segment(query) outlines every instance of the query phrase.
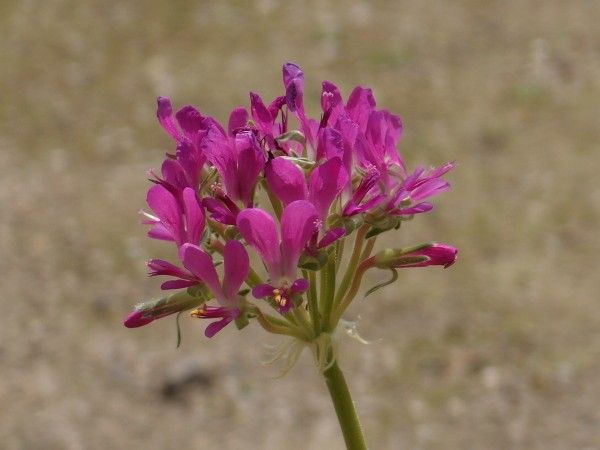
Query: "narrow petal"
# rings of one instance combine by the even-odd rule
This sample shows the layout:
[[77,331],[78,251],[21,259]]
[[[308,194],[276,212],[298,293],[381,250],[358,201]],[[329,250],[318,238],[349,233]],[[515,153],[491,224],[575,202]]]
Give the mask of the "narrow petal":
[[229,317],[224,317],[224,318],[218,321],[210,323],[205,330],[205,336],[209,338],[211,338],[224,328],[226,326],[230,323],[232,322],[233,318]]
[[304,172],[294,163],[282,157],[278,157],[270,161],[267,165],[265,171],[266,179],[269,187],[276,196],[283,202],[284,206],[296,200],[306,199],[307,195],[307,190]]
[[237,226],[241,234],[248,244],[254,248],[259,254],[266,266],[271,277],[278,277],[280,274],[280,260],[281,256],[279,246],[279,237],[276,224],[273,218],[264,210],[257,208],[248,208],[239,213],[237,219]]
[[259,284],[252,289],[252,294],[255,298],[260,299],[272,296],[275,288],[272,285],[268,284]]
[[318,222],[319,216],[313,204],[305,200],[299,200],[289,204],[284,210],[281,219],[281,230],[282,234],[281,253],[281,258],[282,274],[295,280],[295,277],[299,258],[304,248],[313,235],[318,229]]
[[303,102],[303,94],[304,86],[303,72],[298,65],[291,63],[286,63],[283,67],[283,79],[286,90],[286,99],[288,107],[292,112],[297,112],[301,115],[304,115]]
[[309,199],[316,208],[321,219],[326,219],[331,205],[335,199],[343,190],[349,180],[349,176],[343,165],[342,160],[338,157],[330,159],[313,170],[310,176],[308,185],[309,195]]
[[157,102],[157,117],[160,124],[163,128],[171,137],[177,141],[180,141],[184,138],[178,129],[175,121],[173,115],[173,111],[170,99],[165,97],[158,97]]
[[400,208],[392,211],[391,213],[394,215],[407,215],[418,214],[430,211],[433,207],[432,203],[425,202],[406,208]]
[[252,132],[247,131],[236,134],[235,139],[235,144],[237,152],[237,199],[241,200],[246,206],[251,206],[252,196],[257,179],[265,164],[265,158],[261,149]]
[[199,245],[205,226],[205,217],[196,194],[194,190],[190,188],[185,188],[183,192],[183,200],[184,210],[186,217],[186,226],[187,242]]
[[235,299],[240,288],[247,276],[249,271],[249,257],[242,243],[236,240],[231,240],[226,243],[223,254],[224,266],[223,291],[227,299]]
[[147,262],[147,266],[149,270],[149,276],[158,276],[162,275],[178,277],[183,279],[194,280],[192,274],[169,262],[161,259],[152,259]]
[[180,250],[180,258],[187,269],[206,284],[211,290],[213,294],[218,300],[222,300],[224,297],[214,265],[211,257],[197,246],[192,244],[184,244]]
[[155,320],[155,318],[149,317],[144,317],[144,311],[135,310],[127,315],[123,323],[125,327],[130,328],[135,328],[143,326],[148,324]]
[[197,281],[183,280],[170,280],[163,282],[161,285],[161,289],[163,290],[180,289],[189,287],[197,285],[198,283]]
[[336,227],[328,230],[324,237],[320,240],[317,246],[318,249],[324,248],[330,245],[339,239],[345,236],[346,232],[345,228],[341,227]]

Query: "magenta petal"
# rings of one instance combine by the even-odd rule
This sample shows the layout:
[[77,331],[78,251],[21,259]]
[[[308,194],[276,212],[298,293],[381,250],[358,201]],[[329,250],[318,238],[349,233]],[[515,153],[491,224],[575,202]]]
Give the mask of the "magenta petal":
[[160,259],[153,259],[146,262],[149,270],[149,276],[167,275],[185,279],[193,279],[193,276],[189,273],[183,270],[179,267],[167,261]]
[[218,321],[213,322],[206,327],[205,332],[205,336],[209,338],[211,338],[215,335],[220,331],[232,321],[232,319],[228,317],[224,317],[224,318]]
[[305,200],[299,200],[289,204],[284,210],[281,219],[282,240],[281,247],[281,258],[282,274],[290,278],[294,279],[297,271],[296,267],[300,256],[307,243],[318,229],[319,216],[313,204]]
[[280,262],[279,236],[274,219],[264,210],[257,208],[248,208],[239,213],[237,219],[237,226],[241,234],[248,244],[254,248],[259,254],[266,266],[269,273],[272,278],[278,277],[281,273]]
[[127,315],[123,323],[125,327],[130,328],[135,328],[143,326],[148,324],[156,318],[150,318],[144,317],[143,311],[135,310]]
[[149,190],[147,194],[147,203],[165,227],[171,234],[178,246],[183,243],[183,227],[180,209],[174,196],[162,185],[154,185]]
[[339,239],[345,236],[346,232],[345,228],[339,227],[328,230],[324,237],[320,240],[317,246],[318,249],[324,248],[330,245]]
[[186,226],[187,242],[195,244],[199,244],[204,230],[205,222],[205,217],[196,194],[194,190],[190,188],[185,188],[182,194],[183,198],[184,209],[186,217]]
[[360,129],[364,132],[366,129],[369,117],[376,105],[371,89],[357,86],[349,96],[346,106],[347,111],[351,119],[358,124]]
[[236,173],[238,193],[237,191],[237,198],[243,202],[246,206],[250,206],[252,199],[252,195],[257,179],[265,164],[265,158],[261,149],[252,132],[247,131],[236,134],[235,139],[235,144],[237,152],[237,168]]
[[283,79],[286,90],[286,99],[288,107],[292,112],[298,112],[300,115],[304,115],[303,106],[303,93],[304,87],[303,72],[298,65],[291,63],[286,63],[283,67]]
[[172,241],[174,240],[172,234],[162,223],[158,222],[153,222],[151,226],[147,233],[148,237],[159,240]]
[[187,138],[193,141],[195,137],[196,133],[205,127],[204,120],[205,119],[199,111],[190,105],[186,105],[177,112],[175,116],[180,127],[184,132],[186,134]]
[[185,280],[181,279],[183,280],[170,280],[166,281],[161,284],[161,289],[163,290],[180,289],[189,287],[197,285],[198,283],[197,281]]
[[213,294],[217,299],[222,300],[224,297],[212,259],[208,254],[195,245],[191,244],[184,244],[180,249],[180,258],[187,269],[206,284],[211,290]]
[[264,134],[272,134],[273,117],[267,108],[264,104],[260,96],[254,93],[250,93],[251,105],[251,113],[254,120]]
[[177,127],[175,120],[174,120],[172,107],[170,99],[163,97],[158,97],[157,102],[157,117],[160,124],[163,128],[171,137],[177,141],[181,141],[183,137]]
[[266,166],[265,173],[268,185],[272,192],[283,202],[284,206],[296,200],[306,199],[307,195],[307,190],[304,172],[294,163],[282,157],[276,157]]
[[223,290],[226,298],[231,300],[236,297],[240,287],[248,275],[249,269],[249,257],[242,243],[236,240],[231,240],[226,243],[223,254],[224,262],[224,267]]
[[252,294],[255,298],[259,299],[267,297],[272,296],[275,288],[272,285],[268,284],[259,284],[252,289]]
[[309,199],[316,208],[319,215],[323,220],[327,218],[330,206],[349,181],[349,176],[340,158],[336,157],[327,161],[313,170],[309,179]]
[[342,135],[335,129],[328,127],[319,131],[316,159],[319,160],[332,158],[338,156],[343,156],[343,144]]
[[238,107],[233,110],[232,111],[229,117],[228,128],[229,135],[233,136],[236,131],[246,127],[248,122],[248,113],[246,109],[242,107]]
[[309,281],[303,278],[300,278],[295,280],[290,289],[291,294],[300,294],[306,292],[310,286],[310,285]]
[[428,180],[422,184],[411,192],[410,196],[413,201],[418,201],[446,191],[450,188],[449,183],[441,179],[436,178]]
[[202,201],[203,206],[211,213],[211,218],[221,223],[229,225],[236,225],[236,218],[234,214],[220,201],[214,198],[210,197],[205,197]]

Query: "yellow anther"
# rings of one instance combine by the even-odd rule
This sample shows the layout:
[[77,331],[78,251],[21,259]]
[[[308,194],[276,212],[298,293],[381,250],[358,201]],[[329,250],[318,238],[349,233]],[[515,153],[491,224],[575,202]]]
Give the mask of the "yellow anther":
[[274,289],[273,292],[274,295],[276,296],[280,294],[281,294],[281,290],[279,289]]
[[203,317],[205,312],[203,308],[198,308],[191,311],[190,314],[192,317],[201,318]]

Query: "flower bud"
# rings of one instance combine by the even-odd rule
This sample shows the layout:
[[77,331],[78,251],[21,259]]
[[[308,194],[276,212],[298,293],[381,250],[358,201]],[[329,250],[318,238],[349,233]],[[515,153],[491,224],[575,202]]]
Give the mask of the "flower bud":
[[411,247],[399,249],[386,249],[375,255],[372,259],[373,267],[385,269],[394,268],[419,267],[424,267],[434,265],[441,265],[447,268],[455,262],[457,253],[457,249],[448,245],[435,243],[429,243]]
[[124,320],[124,325],[129,328],[134,328],[142,326],[160,318],[196,307],[203,303],[205,299],[201,297],[191,295],[187,290],[175,293],[163,298],[138,304],[135,308]]

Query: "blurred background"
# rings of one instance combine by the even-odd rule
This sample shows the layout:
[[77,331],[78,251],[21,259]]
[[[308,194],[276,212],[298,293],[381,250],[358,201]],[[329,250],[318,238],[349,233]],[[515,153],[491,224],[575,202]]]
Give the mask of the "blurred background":
[[345,340],[342,361],[372,449],[600,449],[600,278],[597,273],[600,244],[600,151],[600,3],[596,1],[300,1],[138,2],[116,1],[0,1],[0,167],[0,405],[0,449],[297,449],[344,448],[325,387],[307,353],[287,376],[276,380],[277,369],[262,364],[265,343],[278,343],[254,325],[239,333],[231,327],[210,341],[203,336],[204,323],[183,319],[183,346],[176,350],[175,320],[163,320],[137,330],[125,330],[120,321],[136,302],[159,295],[158,282],[146,278],[144,260],[165,253],[166,246],[145,239],[138,212],[144,205],[147,169],[158,166],[172,143],[155,121],[155,96],[171,96],[177,107],[189,103],[224,121],[233,105],[247,105],[251,89],[270,99],[282,92],[280,64],[293,60],[305,69],[308,110],[317,113],[321,80],[335,80],[346,96],[356,83],[373,87],[379,106],[401,114],[406,128],[400,148],[410,167],[456,160],[460,166],[449,175],[454,190],[438,198],[434,212],[417,218],[387,242],[404,245],[435,239],[460,247],[460,261],[450,269],[405,270],[398,283],[355,305],[347,317],[358,321],[359,332],[370,344]]

